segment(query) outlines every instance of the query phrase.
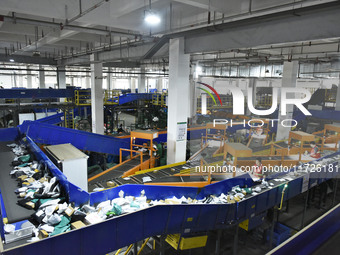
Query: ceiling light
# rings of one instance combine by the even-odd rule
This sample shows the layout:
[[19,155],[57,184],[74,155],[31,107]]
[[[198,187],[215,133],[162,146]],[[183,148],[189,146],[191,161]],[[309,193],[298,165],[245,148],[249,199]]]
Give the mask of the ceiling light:
[[15,60],[13,59],[9,59],[10,62],[15,62]]
[[203,70],[203,68],[199,65],[197,63],[195,73],[195,77],[198,78],[201,74],[202,76]]
[[155,13],[150,11],[149,11],[145,13],[145,19],[144,19],[147,24],[152,25],[156,25],[160,23],[161,21],[160,17]]

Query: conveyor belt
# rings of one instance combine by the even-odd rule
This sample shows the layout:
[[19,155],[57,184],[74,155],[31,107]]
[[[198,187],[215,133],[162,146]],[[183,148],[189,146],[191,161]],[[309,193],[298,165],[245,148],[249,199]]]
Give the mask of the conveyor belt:
[[254,160],[254,161],[258,158],[260,157],[262,161],[267,160],[280,160],[283,158],[280,156],[264,156],[266,157],[262,156],[253,156],[251,157],[239,157],[238,156],[237,161],[248,160]]
[[11,167],[11,163],[15,156],[7,145],[14,142],[0,142],[0,187],[9,224],[12,223],[24,220],[29,218],[34,211],[29,210],[18,205],[17,202],[18,199],[14,191],[18,188],[17,181],[10,176],[10,171],[14,169]]
[[[113,181],[117,178],[121,177],[125,172],[139,165],[140,163],[140,158],[138,157],[131,160],[124,163],[124,162],[120,165],[114,169],[107,173],[89,182],[88,187],[89,185],[89,190],[91,191],[95,188],[108,188],[106,183],[109,181]],[[143,160],[145,161],[149,159],[149,156],[143,156]],[[124,184],[128,184],[126,183],[121,183]],[[133,183],[137,183],[139,182],[135,182]],[[122,184],[117,184],[120,185]]]
[[[117,185],[132,184],[140,184],[154,182],[190,182],[205,181],[203,176],[192,178],[178,178],[173,175],[181,173],[181,171],[194,168],[201,163],[198,161],[176,166],[162,169],[142,174],[138,174],[124,178],[120,177],[124,174],[123,173],[138,165],[140,161],[139,157],[125,163],[109,172],[89,182],[89,191],[92,191],[96,188],[109,188],[106,183],[109,181],[113,182]],[[208,164],[212,164],[223,160],[223,156],[216,157],[208,157],[204,159]],[[214,148],[208,148],[204,151],[209,155],[212,155],[212,151],[217,150]],[[217,177],[220,179],[225,179],[222,177]],[[149,159],[145,156],[145,160]]]

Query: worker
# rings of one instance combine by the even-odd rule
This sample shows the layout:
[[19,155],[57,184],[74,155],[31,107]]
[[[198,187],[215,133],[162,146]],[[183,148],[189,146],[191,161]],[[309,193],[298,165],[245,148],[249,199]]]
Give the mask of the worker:
[[252,169],[253,171],[253,175],[257,178],[261,179],[263,178],[263,174],[262,170],[263,166],[262,163],[262,159],[258,157],[256,160],[255,164]]
[[121,123],[117,131],[118,133],[122,133],[126,131],[123,130],[122,124]]
[[319,149],[314,141],[313,140],[310,144],[310,145],[312,148],[310,152],[310,156],[314,158],[320,158],[321,156],[320,151],[319,153]]

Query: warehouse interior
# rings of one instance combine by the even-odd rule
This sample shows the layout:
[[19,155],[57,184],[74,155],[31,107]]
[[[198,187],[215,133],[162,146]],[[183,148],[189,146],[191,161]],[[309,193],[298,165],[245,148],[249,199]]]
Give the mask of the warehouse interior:
[[338,182],[340,157],[340,1],[330,0],[60,0],[0,0],[0,253],[5,255],[24,254],[108,254],[112,255],[175,254],[231,254],[235,255],[282,254],[338,254],[340,231],[340,195]]

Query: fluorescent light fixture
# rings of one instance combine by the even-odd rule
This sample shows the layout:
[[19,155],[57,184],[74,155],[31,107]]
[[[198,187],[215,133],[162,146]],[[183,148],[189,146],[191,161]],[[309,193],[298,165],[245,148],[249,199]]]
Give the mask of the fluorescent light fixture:
[[196,66],[195,73],[195,77],[198,78],[200,74],[201,75],[203,72],[203,68],[197,64]]
[[147,24],[152,25],[156,25],[160,23],[161,21],[160,17],[155,13],[150,11],[149,11],[145,13],[145,19],[144,19]]
[[10,62],[15,62],[15,60],[13,59],[9,59]]

